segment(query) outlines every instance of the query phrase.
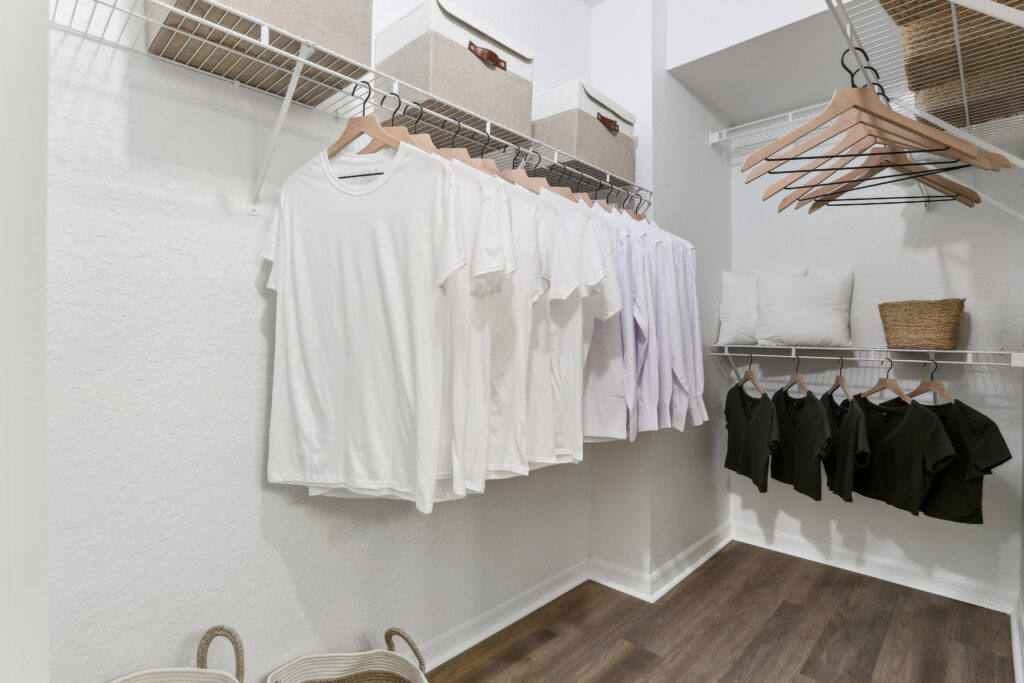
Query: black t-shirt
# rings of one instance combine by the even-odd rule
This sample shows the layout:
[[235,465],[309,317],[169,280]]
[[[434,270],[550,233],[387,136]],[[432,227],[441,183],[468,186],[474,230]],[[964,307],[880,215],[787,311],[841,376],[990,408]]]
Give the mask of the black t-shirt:
[[954,404],[922,405],[940,419],[957,455],[950,464],[936,475],[920,508],[925,515],[949,521],[973,524],[983,524],[982,504],[984,475],[991,473],[992,469],[1010,459],[1011,453],[997,425],[990,418],[958,400]]
[[778,481],[793,485],[794,489],[816,500],[821,500],[820,462],[827,456],[831,437],[825,408],[813,393],[809,392],[803,397],[793,398],[780,388],[772,398],[777,418],[780,440],[779,450],[771,460],[771,476]]
[[934,476],[952,461],[955,451],[939,418],[918,402],[884,405],[876,405],[858,395],[855,399],[864,411],[871,454],[868,467],[855,470],[853,491],[879,500],[917,515]]
[[770,458],[779,446],[779,433],[773,402],[765,393],[758,397],[750,396],[739,386],[735,386],[727,393],[724,411],[728,436],[728,441],[725,467],[750,478],[761,492],[766,492]]
[[830,426],[831,436],[831,445],[825,463],[827,488],[847,502],[852,502],[852,496],[855,468],[866,468],[869,463],[870,448],[867,435],[864,413],[858,401],[846,399],[837,404],[832,394],[826,394],[822,400]]

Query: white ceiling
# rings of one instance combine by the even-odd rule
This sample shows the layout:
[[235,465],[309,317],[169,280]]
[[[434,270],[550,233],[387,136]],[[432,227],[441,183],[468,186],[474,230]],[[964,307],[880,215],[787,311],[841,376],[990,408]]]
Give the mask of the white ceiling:
[[825,11],[722,50],[670,69],[670,73],[700,99],[729,126],[741,124],[804,106],[829,100],[835,89],[849,86],[849,76],[840,68],[839,59],[846,44],[831,15]]

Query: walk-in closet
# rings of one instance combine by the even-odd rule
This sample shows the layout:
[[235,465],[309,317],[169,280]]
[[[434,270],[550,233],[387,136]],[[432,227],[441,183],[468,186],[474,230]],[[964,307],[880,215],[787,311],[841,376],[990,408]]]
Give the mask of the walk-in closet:
[[1017,0],[519,0],[53,0],[7,3],[0,22],[4,201],[0,279],[0,680],[22,683],[322,683],[807,682],[988,683],[1024,681],[1024,268],[1024,3]]

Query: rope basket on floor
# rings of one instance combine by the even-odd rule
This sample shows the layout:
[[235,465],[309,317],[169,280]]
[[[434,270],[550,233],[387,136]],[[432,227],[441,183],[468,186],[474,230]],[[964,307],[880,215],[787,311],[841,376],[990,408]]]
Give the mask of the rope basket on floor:
[[[118,678],[110,683],[244,683],[244,653],[241,639],[235,630],[223,625],[211,627],[202,637],[197,652],[197,668],[165,668],[142,671]],[[235,676],[230,675],[226,672],[207,669],[208,650],[215,637],[224,637],[232,644],[235,658]]]
[[937,300],[913,300],[883,303],[878,306],[884,329],[888,349],[921,349],[952,350],[956,349],[960,322],[965,300],[960,298]]
[[[271,673],[266,683],[427,683],[425,661],[420,651],[409,635],[397,628],[389,628],[385,633],[386,650],[374,650],[365,652],[313,655],[298,658]],[[406,657],[395,652],[393,638],[397,635],[406,641],[415,656],[418,666]]]

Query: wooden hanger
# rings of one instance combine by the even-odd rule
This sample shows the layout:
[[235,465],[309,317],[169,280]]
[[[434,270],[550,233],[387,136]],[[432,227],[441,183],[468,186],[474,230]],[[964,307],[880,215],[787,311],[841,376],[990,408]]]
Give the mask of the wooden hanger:
[[[879,392],[886,390],[890,391],[906,403],[909,404],[912,400],[899,386],[895,379],[891,378],[890,375],[892,368],[892,363],[891,359],[885,359],[890,363],[885,377],[880,377],[874,386],[860,394],[860,398],[865,398]],[[882,361],[883,365],[887,361]]]
[[803,376],[799,372],[800,356],[796,354],[796,367],[790,377],[789,381],[782,389],[783,392],[788,392],[789,389],[795,385],[801,389],[806,393],[810,391],[804,380]]
[[752,355],[748,353],[748,367],[746,371],[737,383],[736,387],[742,387],[745,383],[750,382],[761,395],[765,393],[752,369]]
[[[980,202],[980,197],[975,191],[948,178],[941,177],[931,168],[917,165],[905,154],[897,152],[886,156],[870,157],[863,167],[855,167],[854,171],[840,178],[834,183],[817,189],[811,188],[795,199],[797,210],[812,201],[811,213],[820,209],[888,168],[892,168],[902,174],[921,174],[902,178],[906,180],[915,180],[927,185],[941,194],[950,197],[970,208]],[[794,198],[791,193],[784,201]],[[883,152],[886,147],[875,147]]]
[[[373,90],[367,81],[360,81],[367,89],[367,95],[363,102],[362,116],[356,117],[350,117],[341,135],[327,150],[328,158],[332,158],[361,136],[366,135],[382,143],[387,147],[398,149],[400,141],[391,136],[385,131],[376,117],[366,115],[366,107]],[[353,96],[359,84],[353,85]]]
[[[899,114],[885,106],[872,88],[847,88],[837,90],[823,112],[799,127],[749,155],[740,169],[745,171],[766,160],[777,161],[769,158],[821,127],[836,119],[848,111],[856,109],[882,120],[903,131],[917,134],[935,142],[935,147],[947,147],[962,158],[978,159],[987,166],[992,161],[999,160],[1000,166],[1005,158],[983,157],[973,145],[955,136]],[[841,130],[834,130],[827,140],[844,131],[856,122],[856,115],[843,122],[846,127]]]
[[[395,118],[402,103],[401,98],[395,93],[386,93],[382,96],[380,105],[382,108],[388,95],[395,97],[398,101],[396,107],[392,112],[390,125],[382,128],[386,133],[394,139],[416,147],[429,153],[436,153],[436,148],[426,135],[418,135],[414,136],[403,126],[395,125]],[[377,152],[387,147],[382,141],[374,139],[369,142],[358,154],[369,154]],[[427,138],[427,143],[422,138]]]
[[844,360],[841,356],[839,359],[839,371],[832,385],[824,394],[831,396],[837,389],[841,388],[848,400],[853,400],[853,395],[848,386],[845,378],[843,375],[843,370]]
[[928,380],[922,380],[918,386],[912,391],[908,393],[909,397],[913,398],[930,392],[950,403],[955,403],[956,399],[949,393],[943,383],[934,379],[935,373],[939,364],[933,359],[929,361],[933,366]]
[[[526,188],[535,193],[539,193],[541,189],[546,189],[550,187],[546,179],[541,176],[531,176],[523,169],[515,167],[521,149],[516,145],[517,151],[512,164],[514,168],[500,172],[500,176],[506,180]],[[539,165],[542,159],[541,155],[534,150],[528,150],[524,163],[528,163],[529,154],[532,152],[537,155],[538,159],[534,167],[534,173]]]

